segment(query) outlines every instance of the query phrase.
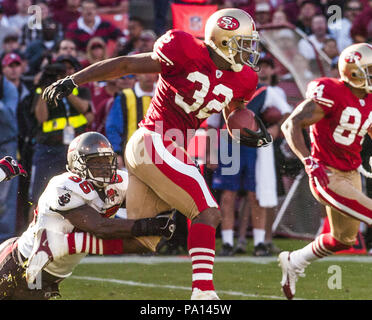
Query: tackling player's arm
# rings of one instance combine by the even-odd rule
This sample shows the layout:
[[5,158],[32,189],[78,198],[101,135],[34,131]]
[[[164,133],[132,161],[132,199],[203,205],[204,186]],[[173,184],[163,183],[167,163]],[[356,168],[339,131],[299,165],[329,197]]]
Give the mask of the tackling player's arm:
[[79,229],[83,231],[88,232],[100,238],[107,239],[122,238],[131,237],[131,230],[134,224],[134,220],[112,219],[105,218],[98,212],[93,208],[87,205],[84,205],[79,207],[65,211],[61,214],[74,226]]
[[99,238],[106,239],[116,239],[131,238],[141,236],[163,236],[168,238],[173,234],[174,228],[174,221],[166,217],[147,218],[135,220],[125,219],[111,219],[103,217],[102,215],[93,208],[88,205],[84,205],[79,207],[65,211],[59,211],[71,224],[82,231],[88,232]]

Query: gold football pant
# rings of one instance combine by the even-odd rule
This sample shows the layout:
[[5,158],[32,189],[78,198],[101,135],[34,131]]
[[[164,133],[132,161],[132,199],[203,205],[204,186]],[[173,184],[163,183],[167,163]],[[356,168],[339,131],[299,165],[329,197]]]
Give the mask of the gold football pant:
[[[164,139],[160,134],[148,130],[144,128],[139,128],[131,137],[126,146],[125,155],[125,160],[129,175],[129,181],[126,200],[127,214],[129,219],[136,219],[148,217],[152,217],[163,211],[172,209],[176,209],[192,221],[201,212],[211,207],[219,207],[211,193],[203,177],[193,161],[185,150],[172,141]],[[160,239],[159,237],[142,237],[137,239],[144,245],[154,251]]]
[[332,236],[337,240],[346,245],[353,245],[356,240],[360,222],[365,222],[368,226],[372,225],[372,199],[366,196],[362,191],[361,176],[356,170],[352,171],[341,171],[331,167],[326,167],[332,172],[329,175],[330,182],[325,189],[315,179],[315,183],[310,183],[310,187],[314,197],[326,207],[327,215],[329,220]]

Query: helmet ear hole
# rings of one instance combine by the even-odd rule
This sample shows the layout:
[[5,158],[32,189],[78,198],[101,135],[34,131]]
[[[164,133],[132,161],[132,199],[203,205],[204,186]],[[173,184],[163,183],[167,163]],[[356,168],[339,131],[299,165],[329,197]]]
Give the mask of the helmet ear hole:
[[227,46],[227,40],[224,40],[221,42],[223,46]]

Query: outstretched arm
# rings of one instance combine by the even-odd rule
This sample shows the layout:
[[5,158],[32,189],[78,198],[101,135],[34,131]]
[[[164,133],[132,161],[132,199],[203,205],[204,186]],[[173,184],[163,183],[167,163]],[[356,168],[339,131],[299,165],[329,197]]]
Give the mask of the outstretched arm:
[[127,219],[111,219],[103,217],[102,215],[93,208],[87,205],[82,206],[61,213],[74,226],[82,231],[88,232],[102,239],[119,239],[136,237],[141,236],[164,236],[168,238],[173,234],[174,228],[174,221],[167,217],[147,218],[135,220]]
[[70,76],[68,76],[54,83],[46,88],[43,93],[43,99],[55,103],[57,99],[61,99],[70,95],[75,87],[89,82],[116,79],[126,74],[151,73],[161,73],[161,65],[157,57],[150,53],[145,53],[129,56],[123,56],[104,60],[96,63]]
[[67,234],[46,229],[40,229],[38,230],[32,251],[28,259],[26,271],[26,282],[33,283],[36,277],[43,268],[49,263],[54,260],[70,254],[80,253],[105,254],[139,253],[148,251],[148,248],[139,243],[135,237],[146,236],[163,236],[169,239],[173,234],[175,230],[175,224],[173,219],[169,216],[172,212],[167,212],[162,216],[158,216],[155,218],[146,218],[137,220],[117,219],[104,218],[101,214],[91,207],[86,204],[76,208],[64,211],[53,210],[60,213],[76,227],[85,232],[74,232]]
[[122,238],[131,237],[131,230],[133,226],[135,220],[113,219],[104,218],[101,214],[91,207],[87,205],[83,206],[69,210],[63,213],[64,217],[75,227],[82,231],[88,232],[100,238],[105,239],[115,239]]
[[126,74],[149,73],[161,73],[161,67],[159,61],[152,58],[152,52],[148,53],[138,54],[130,56],[122,56],[104,60],[96,63],[76,73],[71,76],[76,85],[81,85],[89,82],[116,79]]

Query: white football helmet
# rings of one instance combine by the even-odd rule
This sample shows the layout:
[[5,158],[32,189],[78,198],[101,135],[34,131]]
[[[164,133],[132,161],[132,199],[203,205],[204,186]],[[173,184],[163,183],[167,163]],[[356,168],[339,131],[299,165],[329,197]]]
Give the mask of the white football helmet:
[[[116,155],[113,150],[111,145],[107,138],[98,132],[87,132],[78,136],[70,143],[67,154],[67,170],[78,175],[82,178],[90,181],[99,187],[104,187],[116,181],[117,161]],[[108,162],[102,165],[94,166],[88,164],[88,160],[97,157],[109,157],[109,164]]]
[[252,17],[246,12],[240,9],[231,8],[216,11],[208,19],[205,26],[205,43],[212,47],[215,51],[219,55],[231,64],[232,71],[239,72],[244,68],[242,64],[236,62],[234,58],[237,54],[240,54],[240,59],[242,63],[254,68],[257,64],[260,55],[258,50],[259,40],[259,35]]
[[372,66],[372,45],[365,43],[357,43],[359,44],[354,44],[344,49],[341,53],[338,62],[338,66],[341,79],[356,88],[365,89],[367,93],[372,93],[372,74],[371,70],[367,70]]

